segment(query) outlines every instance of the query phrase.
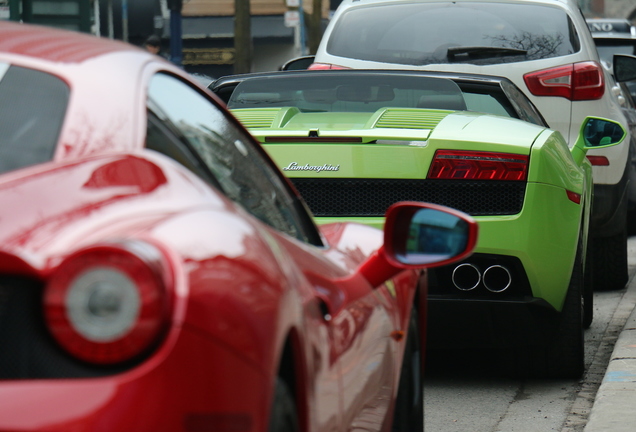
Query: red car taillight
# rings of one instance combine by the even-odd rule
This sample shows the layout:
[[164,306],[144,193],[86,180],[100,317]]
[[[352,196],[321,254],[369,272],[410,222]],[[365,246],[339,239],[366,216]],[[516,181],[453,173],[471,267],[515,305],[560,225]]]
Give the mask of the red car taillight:
[[524,75],[524,80],[530,92],[536,96],[560,96],[572,101],[593,100],[601,99],[605,91],[605,85],[603,72],[601,67],[597,62],[589,61],[534,72]]
[[587,155],[587,158],[591,164],[591,165],[596,166],[609,166],[610,164],[609,159],[605,156]]
[[527,177],[528,155],[475,151],[437,150],[427,176],[428,179],[447,179],[525,181]]
[[313,63],[306,69],[309,70],[334,70],[349,69],[351,68],[336,65],[320,63]]
[[65,259],[52,274],[44,292],[44,313],[47,326],[58,343],[72,355],[82,360],[97,364],[114,364],[132,359],[146,351],[157,343],[159,338],[166,330],[169,319],[169,307],[166,276],[161,268],[161,253],[151,245],[139,242],[118,244],[100,245],[79,251]]

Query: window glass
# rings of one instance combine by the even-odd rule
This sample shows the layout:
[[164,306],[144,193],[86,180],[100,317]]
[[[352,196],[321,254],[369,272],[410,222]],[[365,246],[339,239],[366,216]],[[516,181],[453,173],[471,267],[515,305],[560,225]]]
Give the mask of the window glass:
[[0,81],[0,174],[28,166],[49,161],[53,158],[69,100],[69,88],[63,81],[53,75],[30,69],[14,66],[10,66]]
[[332,55],[363,60],[413,65],[422,65],[438,63],[458,63],[493,64],[531,60],[562,56],[579,51],[580,47],[577,35],[567,14],[561,9],[540,5],[470,2],[419,3],[387,4],[353,8],[342,14],[329,37],[327,52]]
[[455,82],[447,79],[439,78],[368,74],[364,75],[342,72],[330,71],[326,73],[315,74],[246,79],[236,87],[228,103],[229,109],[276,107],[296,107],[302,112],[374,112],[382,108],[392,107],[403,108],[426,108],[433,109],[466,110],[466,105],[461,90]]
[[[253,147],[252,141],[226,117],[224,113],[204,96],[183,82],[171,76],[159,74],[152,79],[149,89],[149,104],[156,109],[160,110],[164,120],[177,130],[185,138],[182,144],[195,153],[192,158],[183,156],[183,148],[176,150],[167,149],[169,143],[164,140],[162,153],[168,155],[209,181],[209,176],[202,174],[200,169],[193,160],[199,160],[214,179],[216,184],[229,198],[243,206],[246,210],[264,222],[277,229],[302,240],[307,241],[301,229],[297,214],[294,210],[294,199],[288,192],[280,177],[262,157],[259,151]],[[159,142],[156,133],[158,129],[154,128],[153,142]]]
[[479,112],[509,117],[510,115],[500,103],[492,96],[487,94],[471,93],[464,93],[464,97],[468,110],[476,112]]
[[[311,71],[298,75],[270,75],[248,78],[238,83],[226,86],[226,90],[232,90],[231,95],[226,95],[228,108],[233,109],[251,108],[296,107],[301,112],[373,112],[383,108],[417,108],[465,110],[518,118],[543,125],[541,118],[537,119],[536,114],[529,101],[515,101],[525,97],[518,91],[507,94],[497,85],[477,85],[440,77],[431,77],[381,72],[376,73],[349,71]],[[520,110],[533,110],[528,115]]]
[[595,41],[599,55],[602,61],[604,61],[608,67],[612,67],[614,54],[619,54],[636,55],[636,40],[630,41],[626,41],[622,43],[619,41],[605,41],[596,39]]
[[515,86],[509,82],[503,81],[501,85],[508,99],[515,109],[518,114],[520,119],[541,126],[545,126],[549,127],[539,112],[529,99]]
[[220,185],[216,184],[216,179],[209,174],[209,172],[202,162],[194,153],[190,151],[185,143],[181,142],[178,135],[151,110],[147,111],[148,118],[146,136],[146,147],[165,155],[176,161],[187,168],[196,175],[213,183],[220,189]]

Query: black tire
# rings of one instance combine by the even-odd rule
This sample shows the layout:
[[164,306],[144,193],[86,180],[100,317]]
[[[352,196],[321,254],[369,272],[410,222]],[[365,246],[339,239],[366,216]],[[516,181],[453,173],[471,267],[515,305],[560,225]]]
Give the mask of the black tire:
[[511,372],[515,378],[550,378],[565,379],[580,378],[584,371],[584,335],[583,322],[584,308],[583,297],[584,285],[581,242],[579,242],[571,277],[563,307],[558,319],[554,324],[555,328],[552,336],[542,344],[515,347],[511,353],[514,359],[511,363]]
[[588,246],[585,269],[583,287],[583,328],[587,329],[592,325],[594,314],[594,288],[593,284],[594,278],[594,271],[592,261],[592,252]]
[[423,390],[423,380],[421,362],[423,358],[423,354],[420,339],[419,316],[416,303],[412,309],[402,365],[401,369],[399,385],[394,414],[392,432],[422,432],[424,427]]
[[269,424],[269,432],[299,432],[297,412],[293,396],[286,382],[278,376],[276,383]]
[[593,285],[594,290],[601,291],[621,290],[625,287],[628,280],[627,227],[625,225],[619,234],[609,237],[597,237],[592,239],[593,263],[593,272],[594,276]]
[[549,342],[546,352],[546,375],[551,378],[574,379],[580,378],[584,371],[584,358],[583,303],[584,280],[581,249],[581,244],[579,243],[567,294],[560,316],[558,330],[553,339]]
[[630,202],[631,207],[628,211],[627,216],[627,234],[628,236],[632,236],[636,235],[636,204]]

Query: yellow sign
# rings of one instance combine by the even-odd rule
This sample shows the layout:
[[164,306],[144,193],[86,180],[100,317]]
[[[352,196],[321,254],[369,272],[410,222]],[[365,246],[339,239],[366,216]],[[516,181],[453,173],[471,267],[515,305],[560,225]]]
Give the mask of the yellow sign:
[[183,56],[182,63],[191,65],[212,64],[234,64],[235,58],[235,48],[183,48],[182,52]]

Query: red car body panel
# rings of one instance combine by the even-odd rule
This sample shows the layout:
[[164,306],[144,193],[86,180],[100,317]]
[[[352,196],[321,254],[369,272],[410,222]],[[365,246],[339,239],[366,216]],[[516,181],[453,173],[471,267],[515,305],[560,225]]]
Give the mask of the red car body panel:
[[[1,207],[14,209],[3,220],[0,235],[3,251],[14,250],[13,256],[21,259],[32,274],[44,279],[67,252],[107,239],[135,237],[160,245],[173,260],[173,269],[186,272],[176,276],[174,313],[171,334],[150,361],[120,376],[92,380],[41,382],[37,383],[39,397],[53,398],[59,391],[83,394],[91,388],[110,388],[114,401],[153,382],[157,373],[165,379],[166,403],[174,398],[176,390],[184,387],[189,390],[178,398],[190,409],[196,406],[213,417],[229,411],[242,413],[254,423],[268,418],[269,392],[257,397],[255,389],[270,388],[284,336],[293,328],[301,347],[305,345],[306,383],[317,386],[312,406],[321,405],[318,399],[326,394],[324,404],[333,405],[333,394],[340,390],[349,397],[340,404],[356,404],[359,396],[372,394],[375,386],[394,391],[399,344],[389,334],[402,326],[414,294],[415,274],[407,271],[396,278],[394,290],[373,289],[360,277],[349,279],[357,264],[382,243],[381,233],[365,226],[337,226],[325,231],[336,247],[325,249],[325,258],[265,227],[246,223],[244,215],[193,175],[170,164],[163,167],[137,155],[107,156],[71,163],[53,163],[24,171],[24,176],[13,175],[0,185]],[[83,403],[75,404],[74,412],[86,405],[87,412],[77,421],[91,431],[90,411],[100,419],[113,401],[102,397],[97,407],[94,398],[82,397]],[[20,417],[27,424],[10,422],[20,411],[5,408],[17,403],[14,396],[11,405],[0,404],[0,429],[28,429],[33,417]],[[333,328],[327,328],[315,307],[316,285],[333,311]],[[39,420],[53,428],[64,411],[53,405],[49,424],[45,408],[38,413]],[[284,247],[276,257],[261,236],[254,235],[257,230],[265,231]],[[8,388],[1,382],[0,393],[12,394],[34,386],[33,382],[10,383]],[[175,409],[183,415],[189,410],[170,404],[153,408],[167,414]],[[128,181],[123,173],[141,169],[148,175]],[[369,383],[365,391],[338,381],[349,376],[352,383]],[[212,367],[195,367],[197,359],[218,359]],[[367,250],[352,248],[354,238],[365,238]],[[371,362],[371,371],[360,377],[365,359]],[[388,364],[374,365],[378,357],[394,360]],[[11,262],[3,260],[2,270],[11,271]],[[362,338],[373,337],[374,343],[359,343]],[[183,341],[201,338],[205,340],[189,345]],[[320,388],[331,381],[332,391]],[[202,244],[201,236],[215,240]],[[313,322],[304,322],[304,316],[313,317]],[[210,311],[224,311],[210,317]],[[261,407],[261,413],[254,413],[254,407]],[[188,378],[184,369],[194,371]],[[131,416],[139,411],[131,406]],[[173,379],[180,385],[167,385]],[[372,346],[376,352],[364,351]]]
[[[68,83],[70,100],[53,161],[0,175],[0,275],[28,277],[44,285],[57,267],[70,253],[101,242],[135,239],[160,249],[170,283],[170,326],[155,349],[140,363],[98,377],[0,380],[0,431],[218,431],[267,431],[275,377],[286,349],[293,353],[296,388],[302,431],[348,430],[351,424],[371,430],[389,430],[404,346],[403,342],[419,272],[407,270],[376,289],[355,269],[383,244],[382,232],[362,225],[340,224],[322,226],[325,248],[306,245],[265,225],[176,162],[144,148],[146,128],[146,90],[150,76],[160,70],[197,85],[182,70],[161,59],[126,44],[42,28],[7,23],[0,25],[0,61],[52,73]],[[40,33],[45,34],[49,42],[43,45]],[[330,312],[326,321],[323,306]]]

